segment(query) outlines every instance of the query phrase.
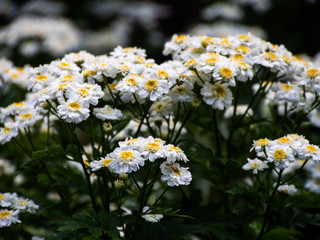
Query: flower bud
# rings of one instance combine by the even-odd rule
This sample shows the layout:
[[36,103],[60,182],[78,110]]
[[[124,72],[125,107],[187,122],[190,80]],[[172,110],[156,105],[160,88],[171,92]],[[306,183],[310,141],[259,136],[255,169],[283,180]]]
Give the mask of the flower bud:
[[103,124],[103,131],[105,132],[109,132],[112,128],[112,124],[109,122],[107,122]]
[[115,179],[114,185],[115,183],[115,188],[118,189],[122,188],[124,186],[124,182],[121,180],[117,179],[116,181]]
[[124,173],[120,173],[122,174],[119,174],[119,179],[122,180],[126,180],[128,178],[128,174]]

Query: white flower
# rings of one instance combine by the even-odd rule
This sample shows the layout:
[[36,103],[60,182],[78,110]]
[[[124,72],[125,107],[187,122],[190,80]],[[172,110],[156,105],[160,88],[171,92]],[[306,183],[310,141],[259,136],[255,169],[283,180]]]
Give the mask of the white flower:
[[6,122],[5,124],[4,122],[4,127],[0,127],[0,144],[3,144],[10,141],[11,139],[19,134],[19,127],[17,122]]
[[[246,111],[247,110],[248,106],[249,105],[242,105],[237,105],[236,112],[236,116],[237,116],[241,115],[240,116],[244,114],[246,112],[246,116],[246,117],[251,116],[253,115],[253,111],[250,107],[247,112]],[[225,119],[226,118],[229,118],[233,116],[234,111],[234,107],[233,105],[226,109],[226,110],[224,114]]]
[[151,101],[155,101],[163,96],[163,94],[165,94],[169,92],[168,82],[165,80],[154,79],[144,78],[140,83],[139,85],[140,89],[138,93],[139,96],[143,99],[149,97]]
[[101,89],[100,85],[95,84],[83,83],[82,84],[76,83],[72,83],[67,86],[66,94],[67,98],[72,98],[76,96],[80,96],[83,101],[89,103],[93,105],[97,105],[98,104],[98,100],[104,96],[104,92]]
[[168,162],[172,163],[176,161],[182,161],[187,162],[189,161],[184,153],[181,148],[175,146],[171,144],[167,144],[169,145],[165,145],[164,149],[165,155],[167,159]]
[[19,223],[21,222],[18,218],[19,211],[17,210],[15,211],[11,210],[3,209],[1,210],[0,211],[0,228],[3,227],[9,226],[13,223]]
[[163,215],[161,214],[154,214],[150,213],[151,211],[149,207],[147,206],[146,205],[143,209],[143,213],[142,218],[143,218],[148,222],[153,222],[151,223],[159,222],[163,217]]
[[226,83],[222,84],[217,83],[213,84],[207,84],[203,86],[201,90],[201,94],[203,97],[204,102],[211,106],[215,109],[223,110],[224,108],[228,108],[231,104],[233,99],[232,94],[229,88],[227,87],[230,86]]
[[96,171],[100,169],[100,168],[107,167],[108,167],[113,160],[113,159],[108,156],[110,155],[107,155],[107,156],[103,158],[102,156],[100,159],[101,160],[97,160],[90,162],[90,166],[92,169],[92,171]]
[[123,148],[117,147],[111,154],[110,152],[110,156],[113,160],[109,165],[113,172],[120,174],[123,173],[128,173],[137,171],[140,167],[140,166],[144,166],[144,162],[145,160],[137,150],[133,150],[132,148],[128,147]]
[[12,193],[0,193],[0,206],[4,207],[8,207],[12,205],[13,200],[17,197],[17,194],[16,193],[10,194]]
[[298,154],[298,157],[303,160],[311,159],[316,162],[320,162],[320,150],[318,146],[310,144],[302,146],[297,150]]
[[277,190],[277,191],[285,193],[289,195],[292,195],[297,192],[297,190],[294,185],[289,185],[285,184],[280,186],[279,186]]
[[141,155],[145,157],[144,158],[149,160],[152,162],[159,158],[163,158],[164,156],[164,151],[163,149],[164,145],[164,141],[160,139],[155,139],[151,136],[148,137],[148,138],[143,141],[143,145],[144,149],[142,151]]
[[115,108],[115,109],[112,108],[108,105],[106,105],[102,108],[95,108],[93,109],[93,113],[98,119],[105,120],[119,120],[122,116],[123,115],[121,111]]
[[290,165],[289,164],[295,161],[294,153],[292,149],[288,146],[284,145],[274,145],[267,150],[267,159],[269,162],[273,162],[276,167],[280,169],[286,168]]
[[253,170],[253,174],[257,174],[259,172],[257,171],[262,171],[267,168],[268,168],[268,166],[266,162],[264,161],[262,161],[257,158],[253,159],[247,159],[248,161],[248,163],[244,164],[242,168],[245,170]]
[[19,198],[15,198],[13,202],[12,207],[15,210],[20,210],[18,211],[22,212],[26,211],[31,213],[35,213],[35,212],[39,207],[39,206],[35,204],[32,200],[23,198],[24,197],[17,197]]
[[89,105],[88,103],[83,101],[80,97],[75,97],[67,100],[67,102],[66,102],[62,100],[60,102],[61,105],[57,106],[58,113],[61,118],[66,120],[68,122],[72,122],[79,123],[82,121],[86,120],[89,116],[90,111],[89,109]]
[[177,163],[164,162],[160,165],[161,173],[163,174],[161,177],[161,181],[165,182],[166,181],[168,185],[169,186],[173,187],[174,186],[185,185],[189,185],[192,179],[191,173],[188,170],[188,168],[180,167],[181,166]]

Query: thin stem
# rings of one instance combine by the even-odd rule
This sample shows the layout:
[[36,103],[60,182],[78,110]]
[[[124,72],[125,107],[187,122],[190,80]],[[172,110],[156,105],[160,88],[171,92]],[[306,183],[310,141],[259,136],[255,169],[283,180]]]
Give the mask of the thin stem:
[[261,229],[258,237],[257,240],[261,240],[264,233],[265,228],[266,226],[267,220],[271,206],[271,203],[277,191],[279,186],[280,186],[282,174],[284,170],[285,169],[281,169],[279,172],[277,182],[275,187],[267,203],[267,206],[264,215],[264,217]]

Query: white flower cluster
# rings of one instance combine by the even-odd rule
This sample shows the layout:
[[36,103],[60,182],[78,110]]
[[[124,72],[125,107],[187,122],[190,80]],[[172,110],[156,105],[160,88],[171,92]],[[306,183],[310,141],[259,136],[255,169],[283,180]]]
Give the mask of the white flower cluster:
[[253,170],[256,174],[258,170],[261,171],[268,167],[268,163],[271,163],[275,168],[280,169],[285,169],[296,163],[298,161],[303,160],[307,161],[310,160],[316,163],[320,163],[320,150],[318,146],[309,143],[309,141],[303,136],[295,134],[290,134],[274,140],[264,139],[260,139],[255,141],[251,150],[255,150],[258,158],[253,160],[248,159],[248,163],[243,166],[243,169],[248,170]]
[[180,148],[170,144],[166,145],[163,140],[149,136],[148,138],[138,137],[140,138],[132,138],[119,142],[119,146],[115,150],[99,160],[92,161],[90,164],[92,171],[96,171],[102,168],[108,168],[109,171],[119,174],[135,172],[139,170],[144,165],[146,161],[154,162],[158,159],[166,160],[160,165],[161,173],[162,173],[161,180],[170,186],[187,185],[192,181],[192,176],[187,167],[182,167],[175,161],[180,161],[187,162],[188,160],[185,154]]
[[23,67],[17,67],[9,60],[3,57],[1,58],[0,59],[0,83],[1,91],[2,93],[7,84],[14,84],[19,86],[24,89],[28,88],[27,87],[27,82],[31,66],[26,65]]
[[29,57],[41,52],[47,52],[55,56],[60,56],[70,50],[77,49],[80,45],[80,39],[81,41],[80,33],[76,27],[69,20],[62,18],[52,18],[28,16],[23,16],[18,18],[9,25],[0,30],[0,44],[11,47],[15,47],[24,41],[19,47],[20,52],[24,55]]
[[[261,67],[268,68],[278,78],[272,81],[266,83],[269,91],[266,98],[267,103],[276,105],[284,111],[284,106],[286,106],[286,112],[290,113],[301,110],[307,112],[311,111],[317,101],[320,90],[320,69],[316,62],[311,62],[302,60],[295,56],[282,45],[276,45],[256,37],[251,34],[242,34],[222,38],[202,36],[174,35],[170,41],[166,43],[163,53],[166,55],[171,54],[174,60],[181,62],[201,78],[201,81],[197,80],[197,84],[201,86],[201,95],[206,103],[217,109],[223,109],[230,106],[233,98],[230,88],[235,86],[237,81],[245,82],[253,79]],[[258,86],[254,86],[255,92]]]
[[19,223],[21,222],[18,217],[18,214],[24,212],[35,213],[35,212],[39,207],[39,206],[35,204],[32,200],[17,196],[17,194],[15,193],[0,193],[0,207],[1,205],[0,214],[0,227],[4,227],[9,226],[13,223]]

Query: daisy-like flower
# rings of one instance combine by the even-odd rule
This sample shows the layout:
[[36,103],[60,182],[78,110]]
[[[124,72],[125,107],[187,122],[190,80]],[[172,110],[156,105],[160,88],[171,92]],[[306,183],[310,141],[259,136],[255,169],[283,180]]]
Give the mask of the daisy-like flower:
[[282,169],[286,168],[290,165],[289,164],[295,161],[295,157],[293,151],[289,146],[281,145],[276,145],[267,150],[267,161],[272,162],[277,168]]
[[19,134],[19,127],[17,122],[5,122],[4,125],[4,127],[0,127],[0,144],[3,144],[10,141],[11,139]]
[[155,139],[151,136],[148,137],[148,138],[143,141],[143,144],[144,148],[142,153],[140,154],[152,162],[159,158],[163,158],[164,156],[164,141],[160,139]]
[[205,84],[201,90],[201,94],[203,97],[204,103],[205,101],[208,105],[212,105],[214,109],[224,110],[222,109],[227,108],[231,105],[233,98],[232,94],[228,86],[230,86],[226,83],[222,84],[217,83],[213,84]]
[[300,85],[304,85],[310,82],[313,83],[316,81],[320,81],[320,69],[311,67],[311,68],[304,69],[306,70],[301,74],[301,76],[298,80]]
[[152,104],[150,108],[151,116],[163,116],[168,117],[169,115],[173,110],[173,102],[171,97],[167,96],[164,97],[156,101]]
[[18,197],[13,200],[12,208],[15,210],[19,210],[21,212],[26,212],[35,213],[35,211],[40,207],[34,203],[33,200],[22,198],[24,197]]
[[214,71],[212,74],[213,78],[216,80],[221,80],[227,83],[231,86],[235,86],[236,85],[235,81],[235,77],[237,74],[235,65],[230,61],[228,60],[224,60],[226,61],[220,61],[220,62],[216,64]]
[[284,185],[279,186],[277,190],[277,191],[282,192],[286,194],[291,195],[295,194],[297,191],[296,187],[293,185],[284,184]]
[[[236,112],[236,116],[240,116],[244,114],[246,111],[248,107],[248,105],[243,105],[239,104],[241,105],[237,105]],[[224,114],[224,117],[227,118],[231,118],[233,115],[234,111],[234,107],[233,105],[226,109],[226,110]],[[246,117],[254,115],[253,114],[253,110],[250,108],[249,108],[246,114]]]
[[108,155],[107,156],[103,158],[102,156],[100,159],[101,160],[95,160],[91,162],[90,161],[90,166],[92,169],[92,171],[96,171],[100,169],[105,167],[109,167],[110,163],[114,160]]
[[174,187],[173,186],[185,185],[189,185],[192,179],[191,173],[188,170],[188,168],[180,167],[181,166],[177,163],[164,162],[160,165],[161,173],[163,174],[161,177],[161,181],[166,182],[167,182],[168,186]]
[[318,146],[310,144],[302,146],[301,147],[297,149],[299,159],[306,160],[311,159],[316,162],[320,162],[320,150]]
[[259,170],[260,171],[264,171],[264,169],[268,168],[268,166],[266,162],[264,161],[259,160],[261,159],[256,158],[254,159],[247,159],[248,161],[248,163],[244,164],[242,168],[245,170],[253,170],[253,174],[257,174]]
[[171,144],[167,144],[169,145],[165,145],[164,149],[165,155],[167,159],[167,162],[173,163],[173,162],[177,161],[181,161],[188,162],[189,161],[181,148],[175,146]]
[[180,85],[178,85],[174,87],[170,90],[169,95],[173,98],[171,99],[176,100],[182,102],[191,102],[194,96],[194,94],[192,91],[192,87],[194,87],[190,84],[184,83]]
[[314,177],[306,181],[306,184],[305,182],[304,187],[310,191],[317,193],[320,193],[320,176],[316,176],[318,177]]
[[87,102],[93,105],[97,105],[98,104],[98,100],[104,96],[104,92],[102,91],[100,86],[96,84],[91,84],[85,83],[81,84],[77,83],[72,83],[67,86],[67,89],[66,94],[67,98],[70,98],[74,96],[79,96],[85,102]]
[[165,80],[153,79],[145,78],[139,83],[140,90],[138,90],[138,94],[141,98],[145,99],[145,98],[149,97],[151,101],[155,101],[163,96],[163,94],[165,94],[169,92],[168,82]]
[[19,223],[21,222],[18,218],[19,211],[17,210],[13,211],[13,210],[2,209],[1,211],[0,209],[0,228],[9,226],[13,223]]
[[17,119],[19,123],[19,127],[23,128],[32,126],[38,121],[44,118],[43,117],[43,116],[39,114],[37,110],[35,109],[30,109],[27,111],[22,111],[17,117]]
[[102,108],[95,108],[93,109],[93,113],[98,119],[105,120],[119,120],[122,116],[123,115],[121,111],[115,108],[115,109],[112,108],[108,105],[106,105]]
[[146,205],[143,209],[143,213],[142,218],[143,218],[148,222],[153,222],[151,223],[159,222],[163,217],[163,215],[161,214],[152,214],[150,208],[147,206]]
[[120,174],[123,173],[129,173],[137,171],[140,167],[140,166],[144,166],[144,162],[145,160],[137,150],[133,150],[132,148],[128,147],[123,148],[119,147],[118,146],[111,154],[110,152],[110,156],[113,160],[109,165],[113,172]]
[[66,102],[62,100],[60,101],[60,105],[57,107],[58,113],[61,118],[66,120],[68,122],[72,122],[79,123],[82,121],[86,120],[89,116],[90,111],[89,109],[89,105],[88,103],[83,101],[80,97],[75,96],[74,98],[71,98],[66,101],[68,102]]
[[17,197],[16,193],[10,194],[12,193],[0,193],[0,206],[4,207],[8,207],[12,205],[13,199],[15,199]]

